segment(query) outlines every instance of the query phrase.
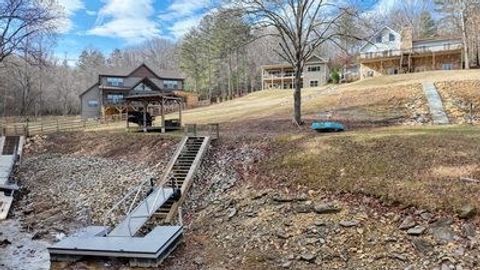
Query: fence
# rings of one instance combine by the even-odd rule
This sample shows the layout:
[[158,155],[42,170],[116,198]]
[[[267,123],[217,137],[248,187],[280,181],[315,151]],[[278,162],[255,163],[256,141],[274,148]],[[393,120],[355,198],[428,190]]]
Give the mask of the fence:
[[184,129],[185,133],[185,135],[190,136],[209,136],[213,139],[219,139],[220,135],[220,130],[219,125],[218,123],[214,123],[212,124],[186,124]]
[[87,129],[96,128],[102,125],[126,120],[126,113],[121,115],[113,115],[91,120],[75,119],[59,119],[47,121],[40,121],[32,122],[28,121],[17,123],[10,123],[2,122],[0,123],[1,129],[1,134],[4,136],[29,136],[47,134],[64,131],[82,130]]

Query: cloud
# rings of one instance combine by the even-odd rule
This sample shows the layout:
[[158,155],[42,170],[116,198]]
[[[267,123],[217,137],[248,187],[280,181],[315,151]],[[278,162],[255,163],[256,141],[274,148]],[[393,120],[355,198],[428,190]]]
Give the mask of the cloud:
[[203,16],[208,10],[209,6],[212,4],[213,0],[198,0],[194,1],[190,0],[173,0],[166,10],[159,15],[158,17],[164,25],[170,25],[167,28],[168,33],[177,39],[181,37],[190,30],[193,26],[198,25]]
[[86,10],[85,13],[90,16],[94,16],[97,15],[97,12],[92,10]]
[[131,43],[137,43],[160,35],[160,30],[157,23],[152,18],[155,11],[153,6],[154,2],[153,0],[104,0],[105,5],[98,11],[97,20],[95,26],[87,32],[87,34],[108,37],[115,37],[124,39]]
[[197,25],[198,25],[201,20],[203,16],[204,15],[200,15],[198,16],[193,16],[188,18],[188,19],[176,21],[173,25],[168,28],[169,31],[171,35],[172,35],[177,39],[181,38],[184,35],[192,28]]
[[85,9],[84,1],[80,0],[57,0],[58,7],[62,12],[64,15],[57,23],[58,27],[58,31],[61,33],[66,33],[70,31],[74,28],[74,24],[72,20],[72,18],[76,11],[82,10]]

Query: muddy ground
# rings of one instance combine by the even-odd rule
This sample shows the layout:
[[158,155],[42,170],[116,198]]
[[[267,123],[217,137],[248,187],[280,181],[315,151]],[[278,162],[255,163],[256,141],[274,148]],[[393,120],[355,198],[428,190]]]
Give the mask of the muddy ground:
[[[265,161],[275,157],[277,135],[291,128],[290,120],[245,125],[247,130],[257,130],[246,137],[236,131],[240,127],[233,125],[225,127],[227,136],[213,143],[200,169],[184,207],[185,241],[165,262],[160,269],[437,269],[480,269],[478,218],[460,218],[457,214],[386,203],[380,199],[364,195],[330,191],[296,183],[294,173],[287,179],[263,171]],[[152,135],[113,133],[67,133],[34,139],[27,145],[24,160],[17,174],[24,190],[15,202],[10,221],[1,223],[0,246],[0,269],[41,269],[47,265],[45,245],[57,241],[83,224],[100,221],[101,214],[111,206],[113,202],[147,175],[158,175],[174,150],[178,138],[168,138]],[[55,269],[131,269],[118,261],[98,261],[55,265]],[[38,258],[38,263],[34,260],[13,260],[10,256],[21,253],[26,258]],[[292,133],[312,135],[303,127]],[[10,243],[1,244],[2,239],[7,239]],[[122,188],[112,188],[118,182]]]

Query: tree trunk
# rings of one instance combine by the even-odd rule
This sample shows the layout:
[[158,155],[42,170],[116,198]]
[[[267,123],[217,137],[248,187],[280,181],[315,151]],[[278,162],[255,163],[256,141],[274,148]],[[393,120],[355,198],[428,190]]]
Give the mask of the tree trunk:
[[470,69],[469,49],[468,43],[468,39],[466,25],[466,18],[464,12],[466,11],[462,11],[461,14],[461,21],[462,35],[464,50],[464,55],[465,69]]
[[297,67],[295,73],[295,81],[294,100],[294,119],[297,124],[302,124],[301,111],[301,84],[300,86],[301,77],[302,71],[301,73],[301,69],[297,64]]

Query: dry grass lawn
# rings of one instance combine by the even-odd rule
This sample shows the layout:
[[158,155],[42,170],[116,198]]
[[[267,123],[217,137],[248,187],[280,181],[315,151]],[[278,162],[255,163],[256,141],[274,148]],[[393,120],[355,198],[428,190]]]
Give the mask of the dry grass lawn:
[[[470,120],[470,113],[472,113],[473,119],[476,124],[480,121],[480,80],[476,80],[454,81],[443,81],[435,83],[441,96],[449,118],[454,123],[464,123]],[[474,104],[471,111],[470,104]]]
[[390,203],[399,203],[406,206],[411,205],[433,210],[457,211],[467,203],[480,208],[480,185],[466,183],[460,180],[460,176],[480,179],[480,127],[448,126],[446,127],[434,127],[410,128],[404,127],[384,128],[351,132],[330,136],[290,135],[281,137],[276,140],[278,147],[275,155],[265,162],[264,168],[271,173],[277,181],[305,185],[311,188],[321,188],[336,192],[348,192],[372,195]]

